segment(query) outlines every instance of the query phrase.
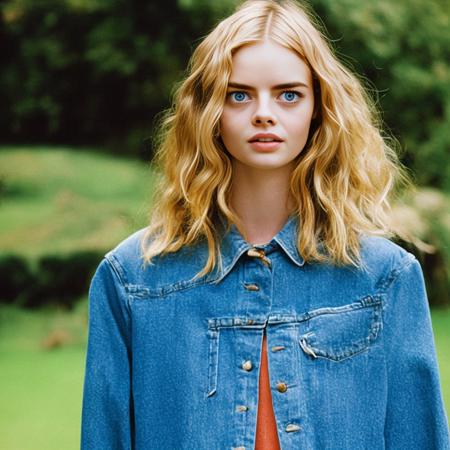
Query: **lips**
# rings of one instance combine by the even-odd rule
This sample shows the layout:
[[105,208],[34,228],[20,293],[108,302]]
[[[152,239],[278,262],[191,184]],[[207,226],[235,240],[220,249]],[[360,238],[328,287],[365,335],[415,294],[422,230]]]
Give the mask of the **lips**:
[[284,140],[275,134],[269,133],[258,133],[249,139],[248,142],[252,143],[255,142],[281,142]]

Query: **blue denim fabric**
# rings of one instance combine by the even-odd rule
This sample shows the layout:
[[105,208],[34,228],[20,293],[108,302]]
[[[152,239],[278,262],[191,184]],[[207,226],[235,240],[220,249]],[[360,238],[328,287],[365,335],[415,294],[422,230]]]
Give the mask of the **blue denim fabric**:
[[[443,405],[429,311],[421,268],[415,257],[386,239],[374,237],[361,238],[363,268],[304,263],[296,248],[296,218],[290,218],[284,227],[263,249],[261,256],[244,240],[235,227],[224,236],[222,244],[223,267],[204,277],[192,280],[206,262],[207,246],[201,243],[155,259],[155,264],[143,268],[138,245],[144,230],[138,231],[105,256],[93,278],[90,293],[89,337],[83,402],[82,449],[169,449],[214,450],[253,449],[255,442],[260,357],[263,332],[267,333],[269,371],[273,402],[281,449],[349,449],[438,450],[449,449],[448,424]],[[286,383],[288,389],[281,393],[276,387],[278,382]]]

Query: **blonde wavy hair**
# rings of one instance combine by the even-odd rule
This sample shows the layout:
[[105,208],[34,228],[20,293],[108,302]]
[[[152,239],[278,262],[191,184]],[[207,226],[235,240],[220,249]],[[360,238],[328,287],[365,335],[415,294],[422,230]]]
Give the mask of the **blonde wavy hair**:
[[373,103],[356,77],[337,59],[308,9],[292,1],[250,0],[239,6],[233,14],[218,24],[197,47],[192,56],[187,77],[178,87],[171,110],[166,115],[161,126],[161,137],[156,154],[156,160],[163,174],[155,194],[155,203],[149,225],[142,241],[143,260],[149,264],[155,255],[173,252],[204,239],[208,246],[208,260],[198,276],[205,275],[221,264],[219,216],[225,217],[229,227],[234,223],[240,230],[240,221],[230,206],[230,190],[232,178],[232,162],[220,138],[219,125],[232,67],[232,56],[240,47],[270,39],[296,52],[308,65],[313,75],[316,109],[307,144],[300,154],[290,180],[290,192],[296,206],[294,213],[299,217],[298,250],[306,261],[331,262],[338,265],[349,264],[358,266],[360,259],[360,238],[361,234],[391,236],[398,234],[390,220],[390,198],[399,182],[408,184],[408,178],[394,150],[381,135],[381,124]]

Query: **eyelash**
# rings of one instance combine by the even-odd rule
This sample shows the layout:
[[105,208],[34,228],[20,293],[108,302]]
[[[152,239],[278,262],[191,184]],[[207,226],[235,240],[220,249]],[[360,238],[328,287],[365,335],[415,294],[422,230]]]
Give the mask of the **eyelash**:
[[[288,94],[295,94],[297,97],[296,101],[297,100],[303,97],[303,94],[300,92],[293,90],[285,90],[279,95]],[[232,98],[233,95],[236,94],[243,94],[248,96],[248,94],[244,91],[232,91],[227,94],[227,97]],[[245,101],[233,101],[236,103],[245,103]],[[295,101],[286,101],[286,103],[295,103]]]

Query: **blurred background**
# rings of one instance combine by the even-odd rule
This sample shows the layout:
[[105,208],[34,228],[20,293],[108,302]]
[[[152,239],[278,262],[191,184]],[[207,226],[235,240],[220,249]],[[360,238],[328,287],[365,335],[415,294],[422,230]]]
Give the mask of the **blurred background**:
[[[79,449],[80,415],[87,326],[87,291],[90,279],[103,254],[135,230],[145,226],[151,206],[150,198],[156,172],[151,163],[153,131],[159,114],[169,106],[175,83],[183,77],[190,53],[205,34],[235,6],[235,0],[130,0],[0,0],[0,255],[0,448],[11,450]],[[394,208],[395,218],[429,245],[419,249],[400,243],[418,256],[425,273],[447,410],[450,405],[450,132],[450,30],[448,0],[310,0],[342,60],[360,75],[380,107],[387,132],[400,142],[402,161],[408,168],[418,188]]]

